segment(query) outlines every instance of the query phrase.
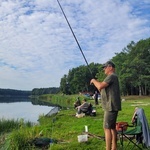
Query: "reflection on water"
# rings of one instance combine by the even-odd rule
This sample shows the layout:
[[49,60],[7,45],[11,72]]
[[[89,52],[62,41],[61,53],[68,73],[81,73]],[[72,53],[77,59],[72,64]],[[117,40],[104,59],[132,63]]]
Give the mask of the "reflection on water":
[[2,100],[0,97],[0,118],[11,119],[19,119],[23,118],[26,121],[30,121],[36,123],[39,117],[39,115],[46,115],[53,107],[50,106],[38,105],[39,104],[33,105],[31,102],[29,98],[24,99],[20,98],[6,98]]

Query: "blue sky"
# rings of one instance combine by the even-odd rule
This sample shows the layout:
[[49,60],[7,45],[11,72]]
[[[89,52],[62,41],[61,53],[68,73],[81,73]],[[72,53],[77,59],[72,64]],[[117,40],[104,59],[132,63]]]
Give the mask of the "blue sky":
[[[72,34],[56,0],[36,0],[32,1],[28,0],[1,0],[0,3],[0,88],[6,88],[26,90],[31,90],[34,88],[55,87],[59,87],[60,81],[64,74],[68,74],[69,69],[82,65],[86,65],[77,44],[74,39]],[[136,42],[142,39],[150,38],[150,1],[148,0],[102,0],[97,1],[93,0],[59,0],[83,51],[88,63],[94,62],[95,63],[103,63],[110,59],[118,53],[132,41]]]

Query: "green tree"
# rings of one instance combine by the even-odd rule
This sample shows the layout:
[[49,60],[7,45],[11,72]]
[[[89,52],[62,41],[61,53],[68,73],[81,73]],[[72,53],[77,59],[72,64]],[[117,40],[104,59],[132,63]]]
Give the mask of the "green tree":
[[[91,79],[94,78],[95,78],[97,71],[98,73],[98,68],[99,64],[96,64],[92,63],[90,64],[89,65],[89,66],[82,65],[76,68],[70,69],[68,75],[65,75],[62,79],[61,77],[60,87],[62,88],[60,88],[63,93],[68,94],[74,94],[85,91],[92,91],[94,90],[92,86],[89,84]],[[91,73],[92,71],[92,75]]]
[[[116,65],[116,72],[118,75],[120,83],[121,94],[124,95],[146,95],[150,94],[150,42],[150,38],[147,39],[143,40],[141,40],[136,43],[132,41],[119,53],[115,53],[117,54],[112,58],[112,60]],[[61,86],[61,91],[66,94],[72,94],[84,91],[90,91],[94,92],[94,86],[89,85],[89,83],[92,78],[96,78],[102,82],[105,77],[105,75],[102,69],[102,64],[98,64],[92,63],[88,65],[90,66],[85,66],[83,65],[76,68],[70,69],[68,75],[66,75],[61,79],[60,88]],[[89,70],[90,67],[90,72]]]
[[150,85],[150,84],[148,81],[150,78],[150,62],[149,64],[150,57],[149,53],[150,54],[149,50],[150,46],[150,39],[145,39],[147,40],[140,40],[140,41],[136,43],[132,42],[129,44],[128,44],[126,48],[124,48],[122,52],[113,57],[113,61],[117,64],[117,68],[116,68],[120,78],[121,90],[124,95],[134,95],[132,94],[146,95],[149,93]]

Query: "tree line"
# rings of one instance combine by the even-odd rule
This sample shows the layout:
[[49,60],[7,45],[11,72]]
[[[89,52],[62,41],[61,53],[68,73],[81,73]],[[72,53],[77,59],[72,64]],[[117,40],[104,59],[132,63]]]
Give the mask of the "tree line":
[[[120,53],[116,53],[114,57],[111,59],[116,65],[116,72],[118,75],[120,83],[120,88],[122,95],[149,95],[150,93],[150,38],[143,40],[141,40],[136,43],[132,40]],[[104,77],[105,77],[104,73],[102,69],[102,64],[94,63],[92,63],[88,66],[82,65],[76,68],[73,68],[69,70],[68,74],[66,74],[61,78],[60,85],[60,91],[64,93],[65,94],[73,94],[78,93],[84,91],[94,92],[95,90],[94,86],[90,85],[89,84],[91,79],[94,78],[98,79],[99,81],[103,81]],[[89,69],[89,67],[92,73],[93,74],[90,73]]]
[[15,90],[13,89],[0,89],[0,96],[30,96],[31,95],[31,91]]
[[60,88],[56,87],[51,87],[47,88],[36,88],[32,89],[32,90],[31,94],[33,95],[37,95],[36,96],[38,95],[49,94],[56,94],[60,92]]
[[58,87],[50,87],[48,88],[35,88],[30,91],[15,90],[13,89],[0,89],[0,94],[1,98],[3,96],[8,96],[6,97],[13,96],[23,96],[21,97],[26,96],[36,95],[37,96],[45,94],[56,94],[60,92],[60,88]]

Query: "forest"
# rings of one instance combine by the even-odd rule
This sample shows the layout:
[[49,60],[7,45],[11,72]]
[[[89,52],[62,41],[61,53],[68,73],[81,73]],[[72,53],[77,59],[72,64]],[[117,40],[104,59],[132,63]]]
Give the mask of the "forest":
[[60,92],[60,89],[56,87],[50,87],[48,88],[35,88],[31,90],[33,91],[24,91],[20,90],[8,89],[0,89],[0,97],[3,96],[8,96],[6,97],[15,96],[29,96],[33,95],[34,97],[34,95],[38,96],[44,94],[56,94]]
[[30,96],[31,95],[31,91],[15,90],[13,89],[1,89],[0,87],[0,97],[3,96],[10,96],[8,97],[15,96]]
[[[150,95],[150,38],[143,40],[141,40],[136,43],[132,41],[119,53],[116,53],[114,57],[111,60],[115,63],[116,67],[116,72],[119,78],[121,94],[125,96],[128,95]],[[102,65],[103,64],[94,63],[94,62],[87,65],[82,65],[76,68],[73,68],[69,70],[68,74],[66,74],[61,78],[60,85],[60,91],[64,93],[65,94],[73,94],[86,91],[89,92],[94,92],[95,88],[91,85],[89,84],[91,79],[94,78],[102,82],[105,76],[103,72]],[[92,73],[89,72],[91,71]]]
[[56,94],[60,92],[60,89],[57,87],[51,87],[47,88],[34,88],[31,93],[33,95],[37,95],[50,94]]

